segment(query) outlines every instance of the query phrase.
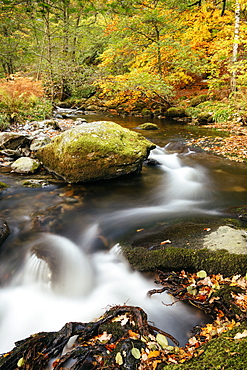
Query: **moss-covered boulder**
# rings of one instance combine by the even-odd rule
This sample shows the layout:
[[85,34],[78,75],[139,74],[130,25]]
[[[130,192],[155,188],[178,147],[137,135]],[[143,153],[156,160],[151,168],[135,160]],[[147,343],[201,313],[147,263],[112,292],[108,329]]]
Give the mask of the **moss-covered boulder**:
[[166,111],[165,116],[171,118],[180,118],[187,117],[188,115],[185,109],[184,108],[176,107],[172,107],[170,108]]
[[200,113],[199,113],[197,117],[197,121],[199,125],[204,125],[212,122],[213,120],[213,118],[212,113],[206,112],[202,112]]
[[28,157],[19,157],[11,166],[11,168],[14,172],[24,174],[34,173],[38,170],[40,166],[40,162],[36,159],[35,159]]
[[154,144],[147,140],[141,135],[122,127],[114,122],[106,121],[99,121],[97,122],[85,123],[59,135],[49,144],[43,147],[38,150],[36,156],[50,172],[55,173],[69,183],[85,182],[112,178],[127,174],[141,171],[143,162],[148,156],[151,149],[155,148]]
[[[125,257],[134,269],[140,271],[153,271],[160,270],[165,272],[185,270],[191,272],[205,270],[209,274],[221,274],[225,276],[231,276],[235,274],[240,274],[244,276],[246,274],[247,258],[246,228],[241,228],[238,220],[233,218],[205,217],[200,218],[183,221],[178,219],[171,223],[158,223],[155,227],[151,228],[141,229],[129,234],[128,238],[120,240],[123,251]],[[231,221],[232,226],[228,226]]]
[[152,123],[144,123],[140,125],[136,128],[143,130],[158,130],[159,128],[160,127],[156,124]]
[[200,104],[201,103],[206,101],[209,100],[209,96],[204,94],[203,95],[199,95],[195,97],[192,99],[191,100],[190,104],[193,108],[194,107]]
[[160,270],[165,272],[174,271],[179,271],[183,270],[191,272],[203,270],[207,271],[208,274],[217,274],[219,273],[225,276],[231,276],[235,274],[246,275],[247,255],[235,254],[231,254],[227,251],[223,249],[221,250],[213,251],[206,249],[202,249],[196,250],[184,248],[176,248],[171,246],[163,249],[149,250],[143,247],[131,248],[124,247],[123,252],[125,257],[134,269],[143,272]]

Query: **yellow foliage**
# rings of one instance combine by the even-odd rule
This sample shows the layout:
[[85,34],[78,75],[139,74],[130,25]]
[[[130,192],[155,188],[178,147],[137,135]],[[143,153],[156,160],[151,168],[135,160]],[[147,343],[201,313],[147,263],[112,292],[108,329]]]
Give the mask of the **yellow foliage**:
[[194,50],[198,50],[202,51],[207,55],[211,55],[214,51],[214,46],[215,42],[221,41],[225,41],[228,39],[227,43],[231,43],[230,39],[233,33],[233,15],[231,11],[226,11],[224,16],[221,15],[221,9],[218,9],[214,6],[206,3],[194,12],[190,10],[186,11],[184,15],[183,21],[184,25],[187,29],[183,37],[184,39],[189,41],[191,46]]

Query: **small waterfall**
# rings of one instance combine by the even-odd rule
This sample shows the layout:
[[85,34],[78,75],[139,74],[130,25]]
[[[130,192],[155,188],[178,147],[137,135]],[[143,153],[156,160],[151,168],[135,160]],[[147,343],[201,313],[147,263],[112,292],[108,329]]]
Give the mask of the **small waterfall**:
[[[194,312],[182,303],[177,303],[171,306],[164,306],[163,302],[170,305],[172,298],[167,294],[147,296],[147,292],[151,289],[157,288],[152,279],[146,278],[138,272],[132,270],[122,256],[120,248],[117,244],[109,252],[98,252],[93,254],[90,261],[94,275],[87,275],[87,285],[91,286],[90,292],[79,295],[61,294],[61,286],[74,289],[73,285],[82,275],[77,276],[78,270],[84,270],[85,260],[81,265],[81,259],[74,260],[73,265],[75,271],[71,271],[72,277],[67,273],[63,275],[63,281],[60,280],[59,294],[52,289],[45,289],[40,280],[49,284],[47,277],[48,269],[32,255],[27,258],[31,261],[24,264],[22,271],[23,279],[21,283],[0,289],[0,353],[12,349],[15,341],[26,338],[30,335],[40,331],[50,331],[59,330],[66,322],[75,321],[87,322],[102,315],[109,306],[121,304],[136,305],[141,307],[147,312],[149,320],[155,325],[170,333],[180,341],[181,345],[185,344],[190,335],[191,328],[198,323],[202,323],[204,319],[203,315],[195,316]],[[60,254],[65,253],[68,259],[68,251],[75,246],[67,239],[59,236],[42,234],[44,245],[52,239],[53,248],[56,241],[58,250],[60,247]]]
[[25,285],[34,284],[38,284],[43,286],[65,296],[79,296],[87,294],[91,289],[93,282],[93,271],[88,259],[83,252],[78,246],[66,238],[61,236],[50,234],[42,234],[37,237],[36,241],[31,243],[21,274],[15,281],[20,282]]
[[29,253],[26,259],[25,265],[23,271],[22,283],[25,285],[35,283],[39,284],[44,285],[50,288],[50,285],[52,277],[52,273],[47,262],[46,262],[42,259],[37,257],[35,253]]
[[[165,177],[159,186],[160,200],[163,205],[174,202],[174,204],[185,203],[185,208],[189,203],[193,209],[193,207],[204,203],[210,199],[210,187],[206,169],[198,165],[188,165],[182,158],[186,159],[187,153],[180,157],[177,153],[169,154],[166,153],[165,148],[158,147],[151,152],[150,157],[160,163],[159,168],[165,173]],[[163,186],[163,192],[161,191]]]
[[134,208],[130,208],[113,212],[106,216],[105,214],[99,221],[100,227],[106,235],[112,234],[118,238],[130,229],[144,227],[146,223],[150,224],[158,221],[161,219],[186,215],[211,214],[217,214],[215,210],[205,208],[211,201],[211,188],[209,179],[206,170],[202,167],[198,165],[187,165],[187,154],[179,156],[177,153],[170,154],[166,153],[165,148],[158,147],[151,151],[149,158],[156,160],[159,165],[155,166],[153,170],[160,173],[159,184],[154,184],[152,191],[149,195],[149,205],[145,202],[143,206]]

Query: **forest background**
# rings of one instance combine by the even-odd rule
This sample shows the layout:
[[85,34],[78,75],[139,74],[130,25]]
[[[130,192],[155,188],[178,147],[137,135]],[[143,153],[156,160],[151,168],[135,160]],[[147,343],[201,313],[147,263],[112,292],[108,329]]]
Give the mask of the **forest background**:
[[243,0],[177,0],[148,0],[142,1],[116,0],[56,0],[34,1],[2,0],[0,4],[0,124],[2,128],[17,120],[44,118],[51,114],[52,104],[66,100],[72,106],[82,106],[85,101],[98,102],[102,110],[107,109],[120,113],[150,115],[161,115],[172,105],[188,105],[188,99],[203,94],[202,99],[192,106],[187,106],[187,114],[194,117],[203,111],[214,110],[214,122],[227,121],[237,113],[244,121],[247,114],[247,66],[246,53],[247,31],[247,1]]

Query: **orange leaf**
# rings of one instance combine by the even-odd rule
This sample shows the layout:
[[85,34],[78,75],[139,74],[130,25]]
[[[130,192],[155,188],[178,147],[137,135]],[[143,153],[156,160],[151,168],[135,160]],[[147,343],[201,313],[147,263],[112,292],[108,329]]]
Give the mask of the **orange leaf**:
[[105,348],[110,351],[114,350],[116,346],[116,344],[105,344]]
[[129,333],[129,337],[132,337],[138,339],[140,336],[138,333],[134,332],[131,330],[129,330],[128,333]]
[[148,355],[148,358],[158,357],[160,355],[160,351],[150,351]]

